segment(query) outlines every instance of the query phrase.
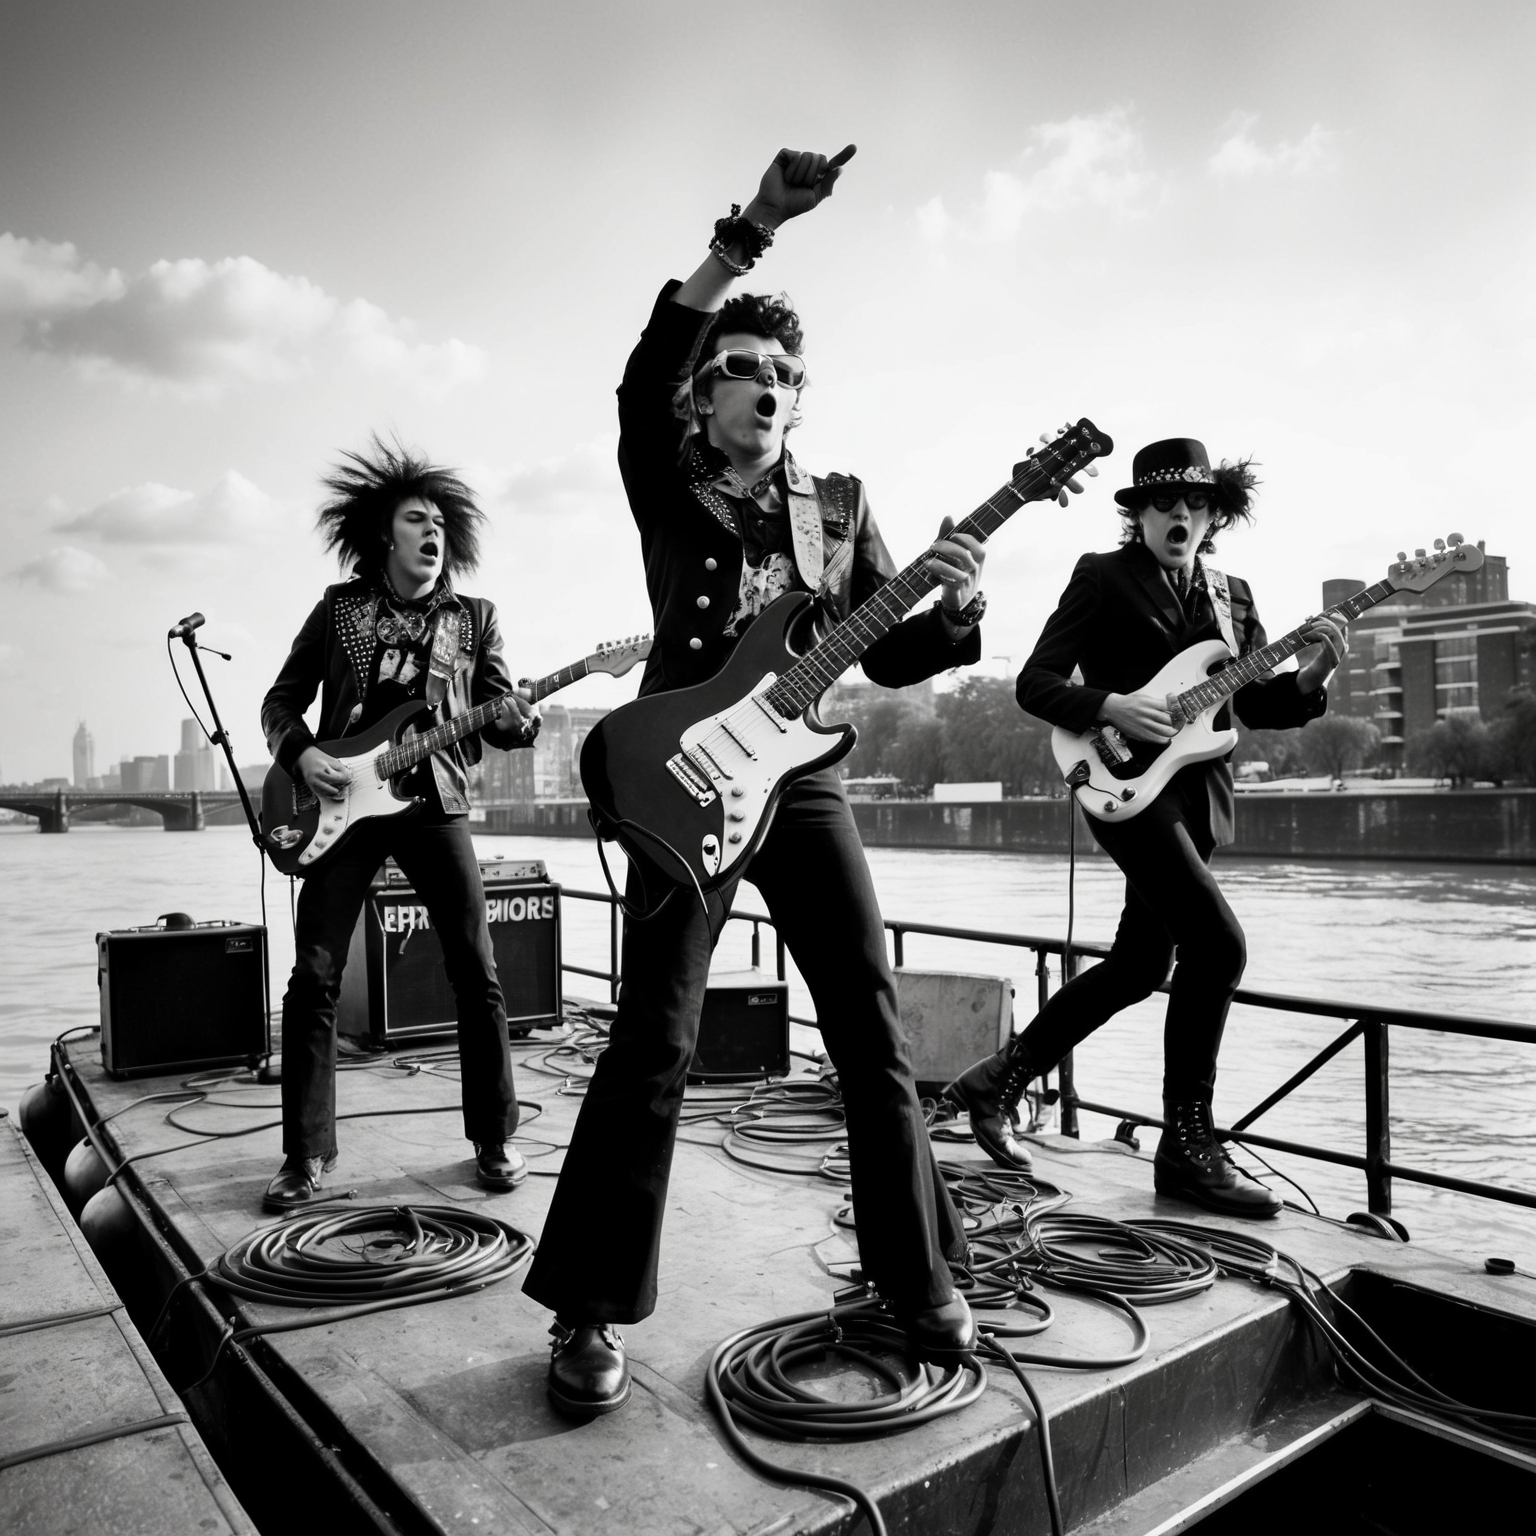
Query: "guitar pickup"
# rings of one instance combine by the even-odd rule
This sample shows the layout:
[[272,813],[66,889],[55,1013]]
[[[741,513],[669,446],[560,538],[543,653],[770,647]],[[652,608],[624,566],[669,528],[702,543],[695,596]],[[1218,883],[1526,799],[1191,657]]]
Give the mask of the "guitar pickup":
[[314,809],[318,803],[317,797],[302,778],[296,775],[292,781],[292,794],[293,810],[296,815],[305,811]]
[[717,792],[707,778],[684,753],[678,753],[667,761],[667,768],[690,795],[702,806],[706,806],[717,798]]

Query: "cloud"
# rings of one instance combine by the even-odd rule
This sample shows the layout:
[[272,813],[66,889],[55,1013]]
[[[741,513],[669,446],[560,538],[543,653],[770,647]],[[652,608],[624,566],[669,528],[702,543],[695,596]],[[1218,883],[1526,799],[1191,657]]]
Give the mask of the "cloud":
[[341,301],[305,277],[280,274],[249,257],[163,259],[133,278],[82,260],[75,246],[0,235],[0,311],[20,318],[22,346],[69,362],[87,376],[193,395],[216,394],[232,386],[289,381],[326,362],[343,362],[402,379],[432,398],[484,373],[486,359],[480,349],[456,339],[434,343],[420,340],[411,321],[394,318],[363,298]]
[[623,490],[615,458],[616,436],[607,434],[579,447],[568,455],[517,468],[504,478],[495,499],[519,515],[577,517],[595,510],[608,511],[616,498],[622,500]]
[[1233,114],[1221,131],[1227,136],[1207,162],[1207,172],[1221,179],[1247,179],[1262,176],[1299,176],[1331,166],[1334,160],[1335,134],[1317,123],[1295,144],[1283,140],[1270,150],[1263,149],[1250,133],[1258,119],[1256,114],[1239,112]]
[[1000,241],[1016,238],[1029,216],[1055,214],[1078,208],[1096,209],[1123,218],[1140,216],[1158,191],[1158,178],[1144,168],[1144,144],[1125,107],[1115,107],[1098,114],[1039,124],[1031,130],[1031,143],[1020,156],[1016,169],[988,170],[983,179],[982,199],[969,218],[961,220],[952,217],[939,196],[917,209],[918,230],[935,245],[955,234],[974,239]]
[[86,592],[100,585],[110,576],[108,566],[93,554],[72,546],[62,546],[50,550],[17,568],[10,574],[19,582],[34,584],[47,591],[57,594],[72,594]]
[[235,470],[229,470],[208,490],[201,493],[179,490],[154,482],[119,490],[91,510],[58,525],[61,532],[90,534],[110,543],[153,545],[195,543],[211,544],[250,543],[271,535],[275,516],[282,511],[280,504]]

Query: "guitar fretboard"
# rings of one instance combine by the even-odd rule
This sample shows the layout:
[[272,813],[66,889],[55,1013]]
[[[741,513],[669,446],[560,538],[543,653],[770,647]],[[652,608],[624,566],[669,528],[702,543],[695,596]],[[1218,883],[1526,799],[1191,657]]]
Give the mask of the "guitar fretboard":
[[[509,694],[504,694],[427,731],[408,738],[375,758],[375,771],[381,779],[391,778],[406,771],[437,751],[445,749],[457,741],[482,729],[492,722]],[[536,702],[586,676],[591,668],[586,658],[530,683],[527,690]]]
[[[926,569],[927,553],[910,563],[786,671],[760,696],[783,718],[795,718],[807,708],[939,583]],[[972,512],[953,532],[986,540],[1025,503],[1050,496],[1064,479],[1105,450],[1088,432],[1069,464],[1053,458],[1048,450],[1020,467],[1020,472]]]
[[[1261,678],[1278,664],[1313,643],[1303,638],[1303,628],[1297,628],[1280,639],[1242,657],[1178,696],[1178,701],[1187,718],[1191,719],[1199,712],[1226,699],[1247,684]],[[1327,610],[1327,614],[1351,622],[1392,594],[1398,588],[1383,580]]]

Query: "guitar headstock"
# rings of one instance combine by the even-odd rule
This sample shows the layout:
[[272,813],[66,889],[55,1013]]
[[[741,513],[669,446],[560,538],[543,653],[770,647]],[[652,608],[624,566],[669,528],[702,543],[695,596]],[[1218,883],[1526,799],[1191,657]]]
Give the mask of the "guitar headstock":
[[637,664],[649,656],[653,638],[649,635],[628,637],[621,640],[600,643],[593,654],[587,658],[589,671],[601,671],[616,677],[622,677]]
[[1387,582],[1395,590],[1424,591],[1453,572],[1468,573],[1477,569],[1484,563],[1484,552],[1479,546],[1467,544],[1459,533],[1451,533],[1444,539],[1435,539],[1433,550],[1417,549],[1412,557],[1401,551],[1387,572]]
[[1025,459],[1014,466],[1011,487],[1026,501],[1055,498],[1066,481],[1097,459],[1113,453],[1113,440],[1085,417],[1040,448],[1029,450]]

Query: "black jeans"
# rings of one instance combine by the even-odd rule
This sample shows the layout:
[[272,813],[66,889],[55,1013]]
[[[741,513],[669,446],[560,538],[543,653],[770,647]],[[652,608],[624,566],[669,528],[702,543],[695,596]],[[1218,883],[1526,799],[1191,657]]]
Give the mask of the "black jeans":
[[[945,1301],[953,1288],[947,1259],[966,1257],[962,1225],[934,1162],[900,1024],[879,909],[853,818],[835,771],[824,770],[800,781],[784,795],[767,839],[744,877],[755,884],[813,996],[821,1035],[839,1077],[845,1108],[861,1266],[883,1295],[903,1310],[918,1310]],[[524,1290],[568,1322],[636,1323],[655,1308],[660,1239],[675,1137],[714,945],[735,892],[733,884],[707,918],[694,893],[678,889],[655,917],[625,924],[620,1007],[583,1103]],[[632,870],[629,899],[643,905],[642,887]]]
[[1213,850],[1202,784],[1191,790],[1187,801],[1176,779],[1156,802],[1134,820],[1118,825],[1092,821],[1092,834],[1127,876],[1126,901],[1110,955],[1059,990],[1022,1033],[1022,1050],[1042,1073],[1120,1010],[1149,996],[1164,980],[1177,950],[1165,1021],[1163,1097],[1172,1101],[1212,1100],[1219,1048],[1230,1004],[1246,964],[1244,933],[1208,867]]
[[456,998],[465,1136],[473,1142],[502,1143],[514,1132],[518,1121],[503,997],[497,978],[482,881],[465,817],[407,815],[365,821],[301,887],[296,918],[296,961],[283,1002],[283,1148],[287,1157],[331,1156],[335,1151],[336,1004],[353,930],[373,876],[387,856],[393,856],[423,902],[442,946],[447,974]]

